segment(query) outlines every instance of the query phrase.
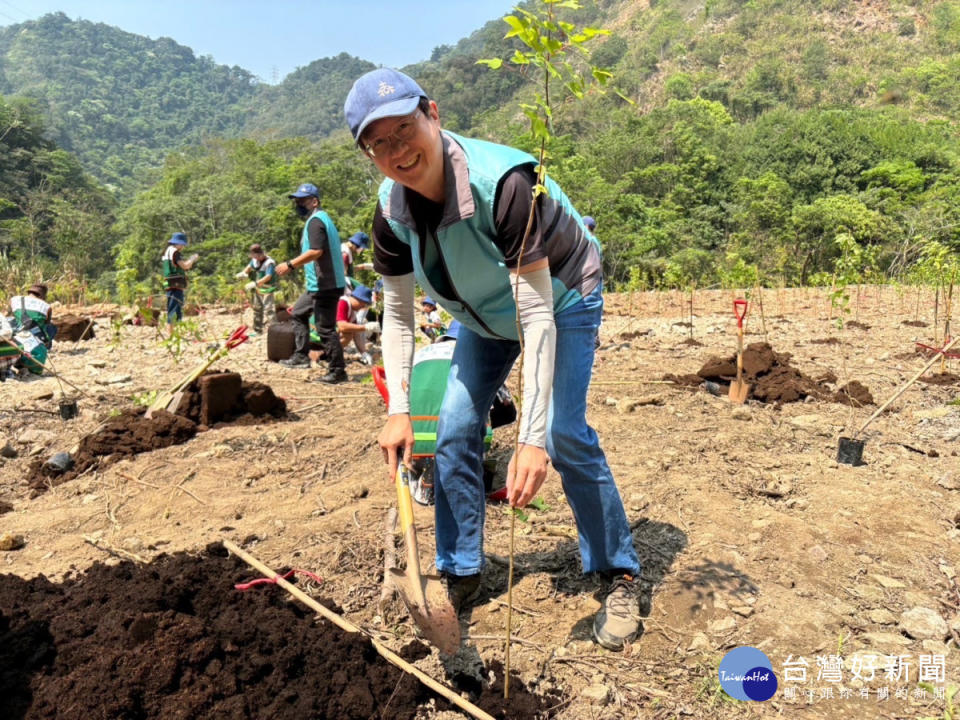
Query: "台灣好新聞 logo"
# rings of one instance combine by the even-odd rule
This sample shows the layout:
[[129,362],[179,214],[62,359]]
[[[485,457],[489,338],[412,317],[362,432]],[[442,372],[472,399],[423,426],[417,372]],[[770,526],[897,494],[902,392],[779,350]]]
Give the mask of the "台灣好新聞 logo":
[[769,699],[776,693],[778,682],[769,659],[762,651],[750,646],[734,648],[726,654],[720,663],[718,670],[719,681],[724,691],[733,698],[743,701],[764,701]]

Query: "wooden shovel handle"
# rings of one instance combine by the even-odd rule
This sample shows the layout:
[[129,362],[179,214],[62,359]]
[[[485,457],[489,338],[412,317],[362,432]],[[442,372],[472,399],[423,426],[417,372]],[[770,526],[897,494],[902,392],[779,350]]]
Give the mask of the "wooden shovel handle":
[[413,508],[409,485],[409,470],[402,460],[398,465],[395,484],[396,484],[398,508],[401,530],[404,536],[407,553],[407,563],[406,574],[411,580],[412,589],[416,596],[414,600],[422,610],[426,611],[426,600],[423,593],[423,585],[421,579],[419,560],[419,553],[413,514]]
[[855,439],[896,399],[907,389],[936,363],[939,355],[944,354],[956,344],[960,339],[960,335],[939,350],[927,364],[897,390],[896,393],[880,406],[856,432],[852,438]]
[[358,626],[325,607],[304,592],[281,577],[272,569],[227,540],[221,541],[226,549],[260,572],[264,577],[275,578],[277,584],[307,606],[346,632],[362,634],[367,637],[377,652],[389,662],[403,671],[413,675],[425,685],[478,720],[494,720],[493,717],[452,690],[429,676],[403,659]]

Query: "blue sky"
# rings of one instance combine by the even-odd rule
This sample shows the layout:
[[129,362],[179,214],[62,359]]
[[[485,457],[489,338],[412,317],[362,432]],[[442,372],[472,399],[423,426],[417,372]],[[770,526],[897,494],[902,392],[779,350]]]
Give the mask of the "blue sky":
[[114,25],[126,31],[154,38],[165,36],[193,49],[197,55],[211,55],[217,63],[242,67],[269,83],[316,59],[345,52],[382,65],[398,67],[427,59],[435,46],[454,43],[488,22],[510,12],[517,0],[371,0],[312,0],[69,0],[0,0],[0,26],[40,17],[49,12],[61,11],[73,19],[82,19]]

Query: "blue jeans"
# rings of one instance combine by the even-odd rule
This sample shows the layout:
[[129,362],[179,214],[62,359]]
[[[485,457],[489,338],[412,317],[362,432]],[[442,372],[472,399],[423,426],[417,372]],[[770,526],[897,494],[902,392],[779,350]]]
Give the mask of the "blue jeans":
[[181,321],[183,316],[183,308],[185,296],[183,289],[166,289],[167,311],[167,322],[172,324],[174,320]]
[[[640,567],[623,505],[595,431],[586,423],[586,398],[594,357],[594,340],[603,307],[602,291],[598,289],[555,317],[557,333],[552,399],[548,416],[547,451],[562,480],[563,489],[575,518],[584,573],[617,570],[639,575]],[[498,388],[504,383],[520,350],[519,343],[485,338],[461,325],[440,413],[437,435],[435,493],[437,569],[457,576],[479,573],[484,566],[483,533],[486,506],[482,472],[482,453],[486,419]]]

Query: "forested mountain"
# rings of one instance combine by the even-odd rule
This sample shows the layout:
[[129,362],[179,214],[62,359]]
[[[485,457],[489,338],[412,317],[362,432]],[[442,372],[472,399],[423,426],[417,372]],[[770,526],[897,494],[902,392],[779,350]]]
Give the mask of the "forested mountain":
[[39,112],[32,102],[22,99],[6,100],[0,95],[0,280],[23,284],[29,273],[40,269],[54,257],[59,261],[58,276],[62,280],[68,277],[77,284],[83,276],[97,277],[110,267],[112,246],[115,242],[112,227],[114,221],[115,199],[85,172],[72,154],[57,147],[49,138]]
[[[960,0],[596,0],[577,10],[561,9],[566,20],[611,31],[592,46],[590,63],[612,69],[617,93],[595,94],[575,103],[553,88],[555,132],[548,167],[582,211],[599,218],[608,280],[614,286],[821,281],[838,272],[849,279],[902,274],[922,260],[960,249],[960,138]],[[150,284],[155,246],[175,227],[192,233],[212,261],[203,273],[224,278],[228,259],[254,238],[283,255],[296,231],[282,197],[291,184],[315,175],[330,183],[326,202],[338,210],[346,231],[367,226],[375,203],[376,178],[343,129],[342,102],[353,79],[373,65],[347,54],[315,61],[269,87],[239,68],[220,67],[168,39],[153,40],[58,15],[0,30],[0,92],[38,98],[32,111],[50,127],[43,137],[75,152],[90,173],[124,188],[116,231],[123,239],[117,258],[125,287],[141,291]],[[521,146],[529,142],[518,101],[529,100],[540,79],[508,62],[497,72],[475,62],[480,58],[510,58],[515,40],[503,39],[507,25],[496,19],[452,47],[438,46],[427,60],[407,69],[438,102],[445,127]],[[218,192],[209,174],[230,174],[241,189],[243,212],[233,213],[232,198]],[[131,201],[124,193],[145,189]]]
[[335,131],[344,129],[343,102],[355,79],[376,66],[372,63],[342,53],[336,57],[317,60],[291,73],[277,86],[262,85],[249,102],[249,111],[245,113],[244,134],[257,137],[280,138],[299,137],[322,138]]
[[35,98],[46,120],[51,138],[61,147],[75,153],[87,169],[101,179],[120,186],[138,170],[159,165],[167,151],[198,141],[205,136],[235,133],[244,125],[245,117],[237,111],[237,104],[259,92],[257,81],[247,70],[219,65],[168,38],[152,40],[105,24],[70,20],[64,13],[59,13],[0,29],[0,93]]

